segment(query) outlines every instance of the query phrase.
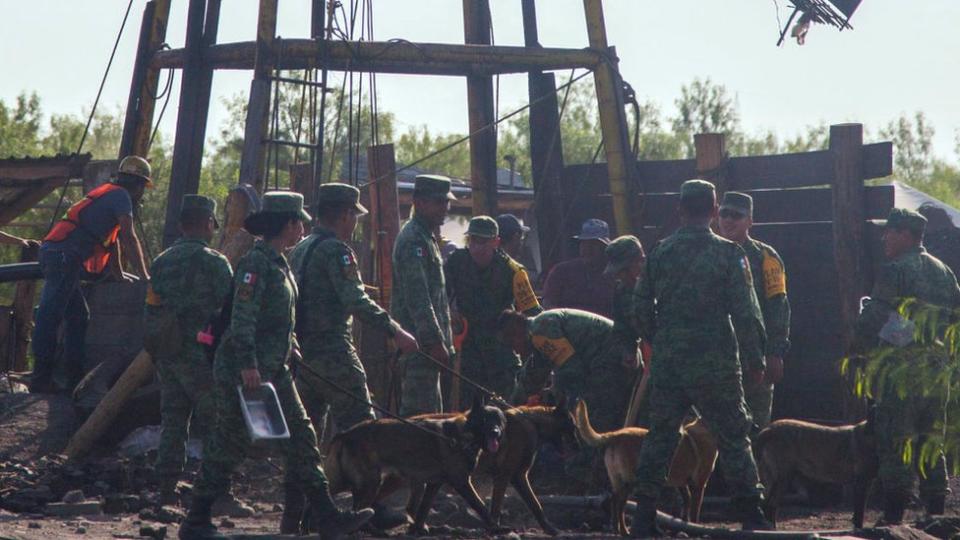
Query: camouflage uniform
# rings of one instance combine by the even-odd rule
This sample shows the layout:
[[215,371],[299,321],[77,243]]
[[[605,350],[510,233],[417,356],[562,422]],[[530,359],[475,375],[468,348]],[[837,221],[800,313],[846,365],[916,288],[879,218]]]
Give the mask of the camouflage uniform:
[[334,425],[339,432],[358,423],[375,417],[371,406],[366,374],[353,343],[351,330],[354,313],[364,321],[393,335],[396,327],[389,315],[366,294],[360,275],[355,254],[349,245],[337,239],[333,232],[317,225],[312,232],[290,252],[290,265],[296,275],[304,309],[299,313],[305,319],[299,324],[301,331],[298,335],[304,362],[354,395],[365,399],[367,403],[361,403],[313,376],[305,370],[300,370],[297,378],[308,383],[297,385],[321,439],[328,411],[332,410]]
[[[396,240],[393,252],[393,293],[391,311],[394,317],[403,328],[414,335],[423,351],[440,342],[453,355],[449,306],[439,245],[428,224],[415,215],[402,228]],[[438,412],[442,410],[439,373],[439,368],[420,352],[401,357],[401,364],[405,370],[402,385],[401,414],[405,416],[426,413]]]
[[161,383],[161,409],[162,431],[155,470],[161,481],[175,483],[182,471],[184,462],[184,444],[187,438],[192,412],[199,433],[208,433],[214,424],[213,372],[202,345],[197,342],[197,336],[220,309],[230,290],[232,275],[229,263],[223,255],[209,248],[204,240],[196,238],[181,238],[154,260],[150,269],[151,278],[147,296],[145,323],[149,326],[167,310],[173,310],[179,323],[181,342],[178,353],[173,356],[155,356],[153,360],[159,374]]
[[[250,441],[242,416],[237,391],[241,370],[257,368],[264,382],[273,382],[290,432],[290,439],[285,441],[286,483],[300,486],[306,493],[327,492],[327,481],[323,470],[315,432],[305,411],[287,365],[287,358],[296,343],[294,332],[297,288],[285,258],[264,241],[258,240],[253,248],[237,263],[232,316],[230,324],[217,351],[214,367],[216,385],[217,423],[212,435],[206,439],[201,474],[194,490],[194,496],[212,499],[228,490],[232,473],[244,458]],[[330,501],[330,507],[317,509],[323,513],[334,511]]]
[[637,473],[637,494],[648,499],[656,499],[665,480],[669,464],[679,439],[679,428],[691,405],[696,405],[717,438],[722,468],[734,495],[738,501],[757,501],[762,491],[749,441],[750,421],[744,400],[741,379],[741,363],[749,369],[764,368],[763,350],[765,338],[761,313],[753,288],[749,264],[740,246],[714,234],[706,227],[684,226],[656,247],[649,256],[645,275],[637,284],[635,301],[641,336],[652,341],[655,358],[651,372],[650,431],[644,443]]
[[[940,261],[921,247],[909,251],[883,265],[871,295],[871,300],[862,311],[857,324],[857,339],[860,349],[878,345],[877,336],[891,314],[907,299],[916,299],[930,305],[954,309],[960,306],[960,289],[953,273]],[[902,447],[907,440],[912,440],[916,452],[919,447],[918,439],[943,415],[943,395],[937,391],[928,396],[922,387],[902,398],[888,385],[888,390],[877,396],[876,423],[880,464],[879,473],[885,492],[905,496],[912,494],[915,476],[911,466],[903,462]],[[941,496],[947,492],[946,463],[942,456],[936,466],[926,469],[927,476],[921,480],[920,491],[924,499]],[[929,357],[930,351],[915,343],[895,351],[888,361],[918,363]],[[934,352],[933,362],[943,359],[943,355]]]
[[[456,305],[459,313],[467,321],[467,334],[461,350],[461,372],[469,379],[507,399],[513,395],[521,362],[519,356],[497,338],[495,326],[498,317],[503,310],[513,308],[530,316],[539,314],[542,310],[530,284],[525,269],[501,250],[497,250],[490,265],[485,268],[479,268],[472,258],[467,248],[459,248],[451,255],[444,268],[449,296]],[[468,407],[473,398],[473,388],[464,383],[462,387],[461,406]]]
[[[786,291],[786,279],[783,261],[775,250],[769,245],[749,237],[742,246],[750,263],[754,289],[760,305],[767,336],[765,355],[771,356],[785,357],[790,347],[789,337],[790,307]],[[756,428],[761,430],[770,423],[774,390],[774,385],[763,381],[755,384],[745,380],[743,384],[746,402]]]

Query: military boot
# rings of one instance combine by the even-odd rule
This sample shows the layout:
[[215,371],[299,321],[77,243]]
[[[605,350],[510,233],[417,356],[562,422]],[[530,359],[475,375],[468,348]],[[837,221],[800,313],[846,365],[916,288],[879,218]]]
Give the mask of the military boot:
[[884,525],[888,526],[902,524],[906,506],[907,498],[900,493],[884,492],[883,511],[883,516],[877,525]]
[[383,504],[378,503],[373,505],[374,515],[370,521],[370,523],[374,528],[382,530],[389,530],[404,525],[408,525],[411,520],[405,511],[393,508]]
[[195,497],[188,514],[182,523],[179,529],[178,536],[179,540],[225,540],[229,538],[218,533],[217,528],[212,524],[211,510],[215,499],[211,497]]
[[285,484],[284,489],[284,508],[280,524],[280,530],[281,534],[300,534],[306,506],[305,495],[299,486],[291,484]]
[[318,532],[323,540],[337,540],[350,533],[359,529],[373,517],[374,511],[368,507],[355,511],[342,511],[337,508],[332,499],[326,486],[319,488],[305,486],[304,490],[310,505],[310,530]]
[[657,513],[656,500],[657,499],[641,495],[636,498],[636,507],[630,532],[632,538],[657,538],[665,536],[657,525],[656,520]]
[[741,520],[743,530],[748,531],[759,530],[757,531],[770,530],[775,530],[776,526],[767,520],[760,506],[761,499],[759,495],[754,496],[739,497],[734,500],[734,507]]

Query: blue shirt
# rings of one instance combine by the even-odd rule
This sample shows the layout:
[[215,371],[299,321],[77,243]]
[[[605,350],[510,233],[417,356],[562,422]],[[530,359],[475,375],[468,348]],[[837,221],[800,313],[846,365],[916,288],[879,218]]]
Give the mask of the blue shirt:
[[60,251],[66,251],[76,254],[83,260],[91,256],[95,245],[100,244],[114,226],[118,225],[120,217],[126,215],[132,217],[132,201],[126,189],[116,189],[96,199],[79,213],[80,226],[72,232],[65,240],[58,242],[47,241],[43,243],[43,250]]

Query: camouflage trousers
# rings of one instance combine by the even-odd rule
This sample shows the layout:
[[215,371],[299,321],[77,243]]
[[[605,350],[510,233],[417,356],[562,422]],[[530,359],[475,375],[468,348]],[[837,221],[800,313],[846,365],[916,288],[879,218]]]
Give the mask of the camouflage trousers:
[[763,382],[756,384],[744,381],[744,396],[748,411],[750,412],[752,418],[752,422],[755,427],[752,433],[757,433],[768,425],[771,420],[774,385]]
[[185,459],[185,446],[192,420],[197,433],[209,433],[214,424],[215,416],[214,386],[212,368],[202,350],[194,354],[188,353],[176,359],[157,358],[155,364],[160,378],[161,388],[161,436],[155,469],[160,481],[176,482],[183,470]]
[[365,399],[364,403],[350,396],[315,376],[305,369],[299,369],[297,375],[297,386],[303,402],[317,432],[318,440],[323,441],[327,418],[329,414],[336,432],[345,430],[361,422],[375,418],[365,372],[362,363],[354,350],[332,351],[319,351],[305,344],[302,352],[305,364],[354,396]]
[[[921,472],[917,456],[924,439],[923,435],[933,427],[936,420],[943,416],[943,404],[941,398],[912,395],[904,399],[899,398],[895,391],[887,391],[876,405],[876,428],[879,463],[878,475],[882,483],[884,491],[909,496],[913,493],[916,479],[920,477],[919,488],[921,498],[940,496],[948,493],[947,482],[946,462],[942,453],[934,464],[925,463]],[[913,462],[905,462],[903,458],[904,445],[909,439],[913,449]]]
[[440,369],[426,356],[420,352],[401,356],[399,365],[403,372],[400,412],[400,416],[411,416],[420,414],[435,413],[443,411],[440,383]]
[[[468,338],[460,354],[461,358],[461,372],[464,376],[490,391],[509,401],[516,391],[518,375],[520,368],[519,360],[515,353],[507,346],[485,340],[479,343],[475,340]],[[460,410],[467,410],[473,402],[473,397],[476,391],[471,385],[465,382],[461,382]]]
[[734,498],[759,497],[762,491],[748,436],[751,426],[744,399],[740,376],[714,381],[708,385],[686,386],[667,386],[651,383],[651,393],[650,430],[642,447],[637,475],[636,491],[638,495],[656,498],[665,480],[680,437],[679,429],[691,406],[697,406],[706,424],[717,439],[720,465]]
[[[241,411],[235,383],[218,380],[215,392],[217,412],[217,420],[211,436],[205,438],[201,473],[194,487],[195,496],[213,499],[229,491],[232,474],[246,456],[251,443]],[[291,437],[278,443],[284,451],[285,463],[285,484],[298,486],[305,492],[327,492],[327,479],[323,469],[315,432],[301,402],[297,389],[289,372],[284,368],[281,373],[268,379],[275,387]],[[317,509],[322,512],[331,510],[333,506]]]
[[[613,431],[622,427],[639,370],[625,367],[621,362],[621,356],[612,344],[593,358],[573,357],[555,371],[557,390],[571,403],[578,399],[584,401],[588,408],[591,424],[597,432]],[[605,486],[605,475],[598,457],[600,453],[595,449],[583,446],[566,462],[565,469],[567,475],[580,480],[592,492]]]

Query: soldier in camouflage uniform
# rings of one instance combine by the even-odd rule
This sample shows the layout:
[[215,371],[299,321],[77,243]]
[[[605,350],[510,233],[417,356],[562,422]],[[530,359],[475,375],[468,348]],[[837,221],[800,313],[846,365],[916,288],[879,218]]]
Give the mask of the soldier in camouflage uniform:
[[646,257],[641,243],[635,236],[627,235],[616,238],[605,249],[608,262],[604,272],[615,280],[615,293],[613,299],[613,332],[623,365],[635,368],[641,367],[641,359],[644,363],[642,377],[638,383],[640,387],[637,391],[643,394],[638,417],[641,426],[647,424],[648,401],[646,389],[649,381],[649,358],[643,358],[638,346],[640,337],[636,316],[633,291],[645,265]]
[[[530,319],[514,311],[505,311],[498,320],[499,337],[523,357],[530,357],[525,375],[534,379],[534,386],[542,386],[551,370],[555,373],[557,390],[571,402],[579,398],[587,403],[594,428],[602,432],[621,428],[638,367],[623,365],[622,352],[613,331],[614,323],[603,316],[576,309],[563,308],[548,310]],[[592,484],[592,464],[595,450],[583,447],[567,464],[567,474],[582,479],[587,486]]]
[[[960,290],[953,272],[938,259],[928,254],[922,245],[926,218],[913,211],[895,208],[890,213],[883,232],[884,253],[888,260],[882,267],[872,293],[858,320],[855,349],[864,351],[881,345],[878,336],[886,323],[905,300],[914,299],[928,306],[954,310],[960,307]],[[944,394],[934,389],[922,387],[930,382],[922,377],[905,397],[898,395],[895,384],[887,384],[884,392],[877,396],[876,429],[880,464],[879,475],[884,491],[884,522],[892,524],[901,523],[906,503],[910,500],[916,476],[912,464],[903,462],[903,444],[911,440],[917,456],[923,435],[931,430],[936,420],[943,418]],[[926,476],[920,481],[920,495],[929,513],[935,515],[944,513],[944,495],[948,492],[945,461],[942,455],[935,466],[926,468]],[[935,369],[945,358],[944,351],[917,343],[913,343],[891,352],[889,344],[885,347],[891,354],[885,361],[914,363],[918,370],[931,366],[921,364],[929,361]]]
[[355,530],[372,516],[372,510],[366,509],[359,512],[340,512],[330,496],[315,433],[304,409],[287,364],[288,355],[298,353],[294,332],[297,291],[296,283],[282,253],[301,239],[304,222],[310,222],[310,216],[303,209],[303,198],[298,193],[270,192],[263,196],[262,211],[247,217],[244,226],[249,233],[262,237],[237,264],[231,322],[216,353],[214,368],[217,421],[213,431],[205,441],[201,472],[194,488],[191,508],[179,531],[180,539],[221,538],[210,520],[211,506],[216,497],[229,489],[232,473],[244,458],[250,441],[242,416],[237,389],[238,384],[249,390],[257,389],[263,380],[274,384],[291,437],[285,443],[286,484],[297,483],[308,498],[324,533],[335,535]]
[[426,356],[448,365],[453,350],[450,321],[450,315],[441,256],[437,238],[434,233],[442,224],[449,210],[450,201],[457,198],[450,192],[451,183],[447,177],[420,174],[415,180],[413,201],[414,215],[402,228],[395,242],[393,253],[393,292],[391,312],[403,328],[415,335],[423,351],[401,356],[401,363],[404,373],[402,384],[400,413],[405,416],[442,411],[439,370]]
[[[477,216],[470,221],[467,232],[469,247],[457,249],[450,257],[444,267],[448,296],[466,322],[466,335],[460,353],[462,375],[508,400],[513,395],[521,362],[517,354],[497,338],[496,323],[498,316],[506,309],[513,308],[529,316],[537,315],[542,311],[524,268],[499,248],[500,241],[497,221],[487,216]],[[474,390],[469,384],[463,383],[460,404],[463,411],[473,402]]]
[[197,335],[219,311],[230,289],[232,273],[229,263],[223,255],[207,247],[216,227],[216,202],[211,198],[195,195],[187,195],[183,198],[179,220],[182,237],[155,259],[151,265],[145,312],[146,343],[152,339],[161,346],[148,347],[161,380],[161,438],[155,467],[160,486],[161,504],[176,503],[175,489],[185,461],[185,446],[192,414],[199,433],[208,433],[214,424],[213,380],[212,369],[202,345],[197,342]]
[[644,277],[638,282],[635,301],[641,337],[652,341],[655,359],[651,368],[650,429],[642,448],[636,482],[637,506],[632,533],[635,538],[659,535],[655,522],[656,502],[679,439],[679,429],[691,406],[696,406],[717,439],[720,461],[744,529],[770,529],[759,507],[762,493],[748,435],[751,425],[743,396],[741,364],[752,380],[761,380],[764,370],[764,329],[749,264],[741,247],[712,233],[709,226],[718,213],[714,184],[700,180],[691,180],[682,184],[680,210],[682,226],[653,250],[649,256]]
[[[298,314],[305,319],[299,322],[297,335],[304,362],[317,372],[355,396],[365,398],[365,404],[331,386],[304,369],[297,371],[297,386],[321,442],[328,412],[332,412],[333,424],[337,431],[343,431],[358,423],[376,418],[371,406],[366,374],[353,342],[351,326],[354,314],[372,327],[381,329],[394,339],[399,349],[408,354],[417,351],[418,345],[414,337],[404,330],[375,302],[367,295],[361,279],[355,253],[347,243],[352,237],[359,217],[367,214],[367,210],[359,203],[360,191],[355,187],[339,183],[328,183],[320,186],[315,212],[317,223],[311,234],[302,240],[289,254],[290,265],[297,280],[302,308]],[[281,531],[285,534],[298,532],[303,506],[303,496],[296,485],[287,485]],[[374,508],[382,515],[382,509]]]
[[760,305],[767,336],[765,355],[766,364],[765,379],[756,384],[744,379],[745,400],[751,414],[756,433],[768,425],[771,417],[774,384],[781,379],[783,371],[783,359],[789,350],[790,305],[787,295],[785,270],[783,262],[779,255],[771,246],[750,237],[749,231],[753,224],[752,217],[753,201],[751,196],[741,192],[726,192],[719,210],[719,227],[721,236],[737,243],[743,248],[750,263],[754,289]]

